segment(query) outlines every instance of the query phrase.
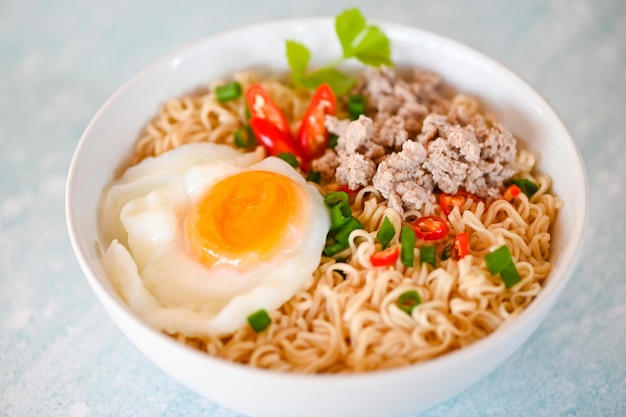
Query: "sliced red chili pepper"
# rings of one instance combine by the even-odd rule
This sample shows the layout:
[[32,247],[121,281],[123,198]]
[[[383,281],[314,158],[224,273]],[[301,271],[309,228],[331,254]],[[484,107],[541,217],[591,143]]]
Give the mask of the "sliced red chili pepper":
[[503,198],[507,201],[511,201],[521,193],[521,191],[520,187],[514,184],[511,184],[510,186],[506,188],[503,194]]
[[370,258],[371,265],[376,267],[379,266],[389,266],[395,264],[398,258],[399,254],[399,250],[397,246],[395,247],[391,247],[384,250],[380,252],[374,253]]
[[470,193],[463,190],[459,190],[454,194],[442,193],[439,198],[439,202],[442,210],[445,215],[448,216],[455,206],[460,207],[464,205],[468,198],[477,202],[482,200],[474,195]]
[[426,216],[417,219],[414,223],[413,226],[417,237],[422,240],[438,240],[444,238],[449,233],[449,228],[445,220],[436,216]]
[[305,157],[312,159],[322,155],[324,151],[328,146],[329,137],[330,135],[325,125],[325,115],[334,115],[336,111],[336,99],[331,87],[327,84],[322,84],[317,89],[313,95],[308,108],[302,120],[300,128],[297,137],[297,143]]
[[466,196],[459,194],[452,194],[442,193],[439,198],[440,205],[443,212],[447,217],[450,213],[454,207],[460,207],[464,205],[466,201]]
[[284,153],[289,153],[294,155],[298,161],[300,167],[304,172],[308,171],[308,162],[302,156],[300,152],[291,139],[278,129],[270,120],[257,117],[251,117],[249,124],[258,142],[262,144],[270,156],[277,156]]
[[469,235],[466,233],[459,233],[455,238],[453,242],[453,246],[455,255],[456,255],[457,259],[461,259],[469,254]]
[[267,120],[281,131],[284,136],[292,140],[292,135],[289,124],[284,114],[277,104],[273,101],[268,92],[264,87],[259,84],[251,84],[246,90],[245,95],[248,107],[251,114],[251,118],[258,118]]

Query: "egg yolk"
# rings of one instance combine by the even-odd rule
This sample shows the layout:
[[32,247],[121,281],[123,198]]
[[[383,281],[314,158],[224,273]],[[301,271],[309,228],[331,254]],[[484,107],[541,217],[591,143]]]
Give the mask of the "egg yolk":
[[301,212],[304,191],[291,179],[275,172],[261,171],[247,171],[229,177],[215,184],[190,211],[186,218],[186,230],[188,245],[197,258],[206,265],[227,264],[244,267],[247,262],[263,261],[271,257],[291,230]]

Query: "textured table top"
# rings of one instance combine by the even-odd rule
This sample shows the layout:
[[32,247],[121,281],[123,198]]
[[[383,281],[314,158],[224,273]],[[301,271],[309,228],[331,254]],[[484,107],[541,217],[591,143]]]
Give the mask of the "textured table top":
[[[161,56],[198,38],[248,23],[277,18],[335,14],[353,4],[342,0],[307,2],[280,0],[225,2],[199,1],[155,2],[149,1],[3,0],[0,9],[0,416],[238,416],[183,388],[141,355],[112,323],[89,288],[71,250],[64,218],[64,186],[69,163],[83,129],[97,109],[125,80]],[[556,307],[527,343],[500,368],[459,395],[416,416],[626,416],[626,229],[623,191],[626,178],[626,4],[623,0],[594,0],[505,2],[465,1],[362,0],[359,7],[367,17],[395,21],[420,27],[460,40],[504,63],[533,85],[552,104],[570,130],[584,157],[590,184],[590,222],[580,262]]]

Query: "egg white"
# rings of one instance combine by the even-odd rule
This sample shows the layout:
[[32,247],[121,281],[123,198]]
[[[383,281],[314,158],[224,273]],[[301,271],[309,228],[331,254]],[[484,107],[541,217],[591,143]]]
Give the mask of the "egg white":
[[[114,286],[127,303],[154,327],[167,333],[191,336],[220,336],[230,334],[246,325],[246,318],[258,309],[274,310],[291,298],[318,266],[329,225],[328,213],[319,192],[288,164],[277,158],[264,158],[261,153],[242,153],[226,145],[197,143],[185,145],[154,158],[149,158],[131,168],[104,190],[100,207],[100,223],[103,240],[108,247],[103,257],[104,267]],[[259,170],[279,173],[295,181],[304,191],[304,221],[291,227],[288,233],[289,245],[270,259],[245,270],[229,265],[205,266],[188,253],[185,240],[184,225],[185,214],[213,185],[229,176],[248,170]]]

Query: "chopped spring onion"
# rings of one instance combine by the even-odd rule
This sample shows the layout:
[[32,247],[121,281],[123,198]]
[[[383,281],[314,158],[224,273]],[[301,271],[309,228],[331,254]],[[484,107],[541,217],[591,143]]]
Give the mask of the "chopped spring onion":
[[435,267],[436,259],[436,249],[435,245],[426,245],[420,248],[420,262],[429,264],[434,267]]
[[306,178],[307,181],[312,182],[319,184],[319,183],[321,179],[321,174],[319,171],[311,170],[310,170]]
[[517,185],[526,196],[531,197],[536,193],[539,189],[538,185],[531,181],[527,179],[515,179],[511,181],[511,183]]
[[507,266],[513,263],[513,259],[507,245],[503,245],[492,252],[485,255],[485,262],[490,273],[494,274],[502,272]]
[[337,145],[339,136],[335,134],[330,134],[328,144],[328,148],[335,148]]
[[343,191],[338,191],[329,194],[325,196],[324,201],[325,205],[329,208],[331,208],[336,205],[340,203],[348,203],[349,201],[349,197],[347,193]]
[[350,234],[355,230],[364,228],[363,224],[355,217],[351,216],[349,219],[335,235],[335,240],[340,243],[347,244]]
[[391,222],[388,217],[385,217],[381,226],[377,234],[377,238],[381,245],[383,249],[386,249],[389,244],[395,235],[395,230]]
[[330,229],[331,231],[340,229],[353,217],[350,206],[347,202],[342,202],[335,205],[330,209],[330,215],[331,225]]
[[418,292],[414,290],[410,290],[403,293],[398,297],[397,304],[398,307],[405,312],[410,315],[415,307],[421,303],[421,298]]
[[293,153],[287,152],[282,152],[277,155],[277,157],[283,160],[293,167],[296,168],[299,166],[299,162],[295,155]]
[[440,256],[442,261],[444,261],[450,258],[450,257],[453,252],[453,243],[450,243],[443,248]]
[[360,115],[365,113],[365,98],[360,95],[350,95],[348,99],[348,105],[347,103],[348,108],[349,116],[351,120],[355,120],[359,118]]
[[501,278],[505,284],[506,288],[512,288],[516,284],[521,281],[521,277],[514,263],[510,263],[505,269],[503,269],[500,273]]
[[351,209],[349,203],[349,197],[347,193],[343,191],[336,191],[325,196],[324,201],[325,205],[330,209],[331,227],[327,239],[327,243],[323,253],[327,256],[332,256],[343,251],[349,247],[348,239],[352,231],[363,228],[364,227],[359,220],[352,215]]
[[485,262],[490,273],[495,274],[499,273],[506,287],[510,288],[522,280],[515,265],[514,260],[506,244],[502,246],[492,252],[485,255]]
[[263,309],[261,309],[252,314],[247,317],[247,321],[255,333],[258,333],[264,330],[270,325],[272,321],[267,312]]
[[237,147],[242,148],[249,148],[256,143],[256,139],[253,132],[249,125],[244,126],[235,131],[234,136],[234,140]]
[[412,227],[406,226],[402,226],[401,231],[400,237],[401,247],[401,260],[402,264],[409,267],[413,267],[414,263],[414,250],[416,238],[415,232]]
[[331,243],[326,245],[323,251],[324,255],[330,257],[331,257],[343,251],[349,247],[348,243],[332,242]]
[[223,102],[232,100],[236,99],[240,97],[242,93],[242,87],[240,83],[236,81],[230,83],[219,86],[215,88],[216,97],[219,102]]

